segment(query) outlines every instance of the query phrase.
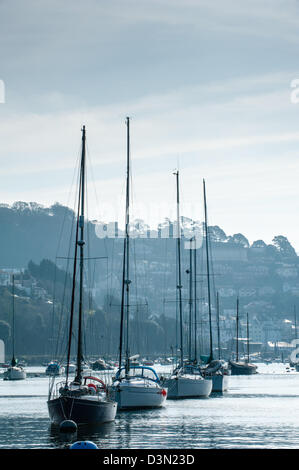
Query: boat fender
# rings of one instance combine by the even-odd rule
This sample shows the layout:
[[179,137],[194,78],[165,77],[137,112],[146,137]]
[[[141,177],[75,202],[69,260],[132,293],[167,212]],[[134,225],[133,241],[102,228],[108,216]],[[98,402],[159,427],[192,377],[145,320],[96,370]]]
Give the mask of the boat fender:
[[91,383],[89,383],[88,386],[91,390],[92,389],[96,390],[97,388],[95,384]]
[[[85,376],[84,378],[85,382],[83,383],[86,383],[86,380],[91,379],[89,380],[94,380],[100,383],[101,385],[102,386],[97,386],[94,384],[93,384],[96,388],[96,390],[102,390],[106,392],[107,392],[107,388],[105,383],[100,379],[97,377],[89,376]],[[89,383],[88,386],[90,385]]]
[[97,390],[97,386],[95,384],[91,383],[89,383],[88,386],[89,392],[93,394],[96,394]]

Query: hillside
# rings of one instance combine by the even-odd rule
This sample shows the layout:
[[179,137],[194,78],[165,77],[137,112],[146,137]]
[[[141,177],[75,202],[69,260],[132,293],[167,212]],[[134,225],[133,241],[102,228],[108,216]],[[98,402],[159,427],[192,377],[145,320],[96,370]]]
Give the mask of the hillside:
[[[241,319],[247,311],[250,316],[252,337],[258,341],[285,339],[289,340],[293,337],[292,323],[294,319],[294,309],[299,299],[299,272],[298,257],[285,236],[277,235],[269,246],[259,239],[250,245],[243,234],[226,235],[220,227],[209,227],[212,260],[211,275],[213,295],[213,320],[215,325],[215,293],[219,291],[221,308],[221,328],[224,341],[229,340],[234,334],[234,325],[236,297],[240,297]],[[132,340],[133,349],[168,351],[175,345],[176,287],[176,243],[174,225],[166,219],[149,238],[149,229],[141,220],[134,222],[132,229],[131,257],[132,303],[131,314],[134,319],[135,336]],[[46,302],[51,302],[54,290],[54,277],[59,274],[61,278],[55,280],[57,306],[64,302],[67,308],[67,297],[62,301],[65,271],[70,272],[72,251],[70,242],[74,215],[73,211],[58,204],[45,208],[35,203],[18,202],[10,206],[0,205],[0,268],[5,271],[9,268],[26,269],[45,290],[48,296]],[[87,233],[89,250],[87,256],[92,258],[86,279],[86,299],[93,297],[91,311],[98,313],[89,316],[91,332],[93,322],[97,322],[102,351],[113,353],[118,347],[119,313],[123,242],[121,231],[117,231],[111,237],[106,225],[89,223]],[[24,302],[22,309],[22,332],[24,337],[40,351],[44,350],[49,337],[52,304],[36,305],[30,300],[30,316]],[[197,303],[200,320],[201,341],[204,350],[207,327],[207,281],[204,245],[197,249]],[[182,260],[184,310],[187,318],[188,304],[188,284],[189,250],[188,233],[197,228],[200,232],[200,224],[182,217],[184,226]],[[8,289],[1,286],[1,301],[7,304],[1,308],[1,326],[9,335],[8,320],[9,305],[7,303]],[[36,324],[43,333],[35,343],[31,341]],[[45,270],[45,261],[41,264],[43,259],[58,265]],[[59,322],[57,314],[55,324]],[[94,344],[100,343],[96,338]]]

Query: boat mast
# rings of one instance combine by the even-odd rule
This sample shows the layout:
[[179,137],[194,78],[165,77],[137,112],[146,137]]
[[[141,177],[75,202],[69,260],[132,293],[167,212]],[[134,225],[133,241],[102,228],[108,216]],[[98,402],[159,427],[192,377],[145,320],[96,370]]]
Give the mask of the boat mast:
[[250,357],[249,350],[249,327],[248,312],[247,315],[247,360],[248,364],[250,362],[249,357]]
[[125,246],[126,250],[125,269],[126,269],[125,278],[124,282],[126,287],[126,367],[125,365],[126,376],[128,373],[130,368],[129,349],[129,287],[131,282],[129,279],[129,225],[130,221],[129,214],[130,192],[130,118],[128,117],[126,118],[127,132],[127,168],[126,191],[126,213],[125,236],[126,242]]
[[236,362],[238,362],[239,357],[238,350],[238,346],[239,326],[239,299],[237,296],[237,306],[236,323],[236,355]]
[[82,334],[83,312],[83,286],[84,264],[84,216],[85,194],[85,165],[86,143],[86,137],[85,126],[83,126],[82,133],[82,145],[80,185],[80,201],[81,205],[80,214],[78,221],[78,225],[80,230],[80,238],[77,242],[80,252],[79,279],[79,306],[78,329],[77,363],[76,366],[76,375],[74,381],[75,383],[80,384],[82,383]]
[[[127,152],[126,175],[126,201],[125,224],[125,232],[123,252],[123,263],[122,286],[121,309],[120,339],[119,344],[119,372],[122,365],[123,337],[123,332],[125,316],[125,306],[126,308],[126,347],[125,374],[128,375],[130,365],[129,362],[129,336],[128,332],[129,328],[129,283],[130,285],[129,276],[129,207],[130,185],[129,187],[130,179],[130,127],[129,129],[130,122],[130,118],[126,117],[127,135]],[[126,294],[126,301],[125,298],[125,292]]]
[[77,261],[78,233],[79,235],[79,221],[80,201],[81,199],[80,192],[82,175],[80,170],[79,194],[78,201],[77,219],[76,226],[75,243],[74,262],[73,266],[72,289],[71,301],[70,318],[69,331],[68,344],[67,357],[66,380],[66,388],[68,385],[69,369],[71,349],[72,337],[73,323],[74,311],[75,293],[76,283]]
[[205,223],[205,232],[206,250],[206,254],[207,274],[208,296],[208,302],[209,322],[210,344],[210,354],[209,363],[213,358],[213,349],[212,328],[212,323],[211,304],[210,279],[209,258],[209,253],[208,232],[207,210],[206,195],[205,181],[203,178],[204,203]]
[[196,260],[196,253],[197,255],[196,246],[196,240],[194,236],[194,285],[194,360],[197,364],[197,301],[196,297],[197,297],[197,279]]
[[180,366],[183,367],[183,353],[184,355],[183,348],[183,329],[182,306],[182,298],[181,291],[182,287],[181,276],[181,237],[180,218],[179,203],[180,205],[179,190],[179,172],[178,170],[173,174],[176,176],[177,196],[177,252],[178,258],[177,256],[178,262],[178,285],[177,285],[179,300],[179,310],[180,332]]
[[189,275],[189,362],[191,362],[192,358],[192,281],[193,283],[192,274],[192,242],[193,238],[190,239],[189,258],[189,264],[190,262],[189,270],[186,271]]
[[294,305],[294,318],[295,334],[295,339],[297,339],[297,326],[296,311],[296,305]]
[[217,325],[218,343],[218,358],[220,361],[221,357],[221,349],[220,332],[220,315],[219,298],[219,293],[217,292],[216,300],[217,304]]
[[16,364],[15,353],[15,313],[14,302],[15,288],[14,290],[15,284],[15,278],[13,273],[12,278],[12,328],[12,358],[11,365],[13,368]]

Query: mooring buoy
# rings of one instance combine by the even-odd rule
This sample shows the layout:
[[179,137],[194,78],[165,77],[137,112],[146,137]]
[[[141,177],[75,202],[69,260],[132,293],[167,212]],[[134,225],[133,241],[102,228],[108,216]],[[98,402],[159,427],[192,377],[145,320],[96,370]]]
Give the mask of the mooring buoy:
[[70,449],[98,449],[97,445],[91,441],[78,441],[74,443],[70,446]]
[[65,433],[75,433],[77,430],[77,425],[74,421],[70,420],[66,420],[60,423],[60,425],[59,430],[60,428],[60,432]]

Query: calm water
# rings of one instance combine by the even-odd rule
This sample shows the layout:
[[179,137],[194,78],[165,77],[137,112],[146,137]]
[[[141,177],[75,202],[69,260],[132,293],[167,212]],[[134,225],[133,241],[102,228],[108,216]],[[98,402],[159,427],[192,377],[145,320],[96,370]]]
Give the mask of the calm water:
[[[92,440],[101,448],[270,448],[299,448],[299,373],[286,371],[286,364],[258,365],[259,374],[252,376],[229,376],[229,391],[221,395],[215,395],[205,399],[167,400],[165,408],[157,410],[118,413],[115,422],[97,428],[81,430],[68,442],[50,428],[47,406],[48,377],[33,377],[20,382],[0,381],[0,448],[47,448],[68,447],[70,442],[77,440]],[[45,368],[27,368],[27,372],[43,372]],[[157,366],[158,371],[166,370]]]

